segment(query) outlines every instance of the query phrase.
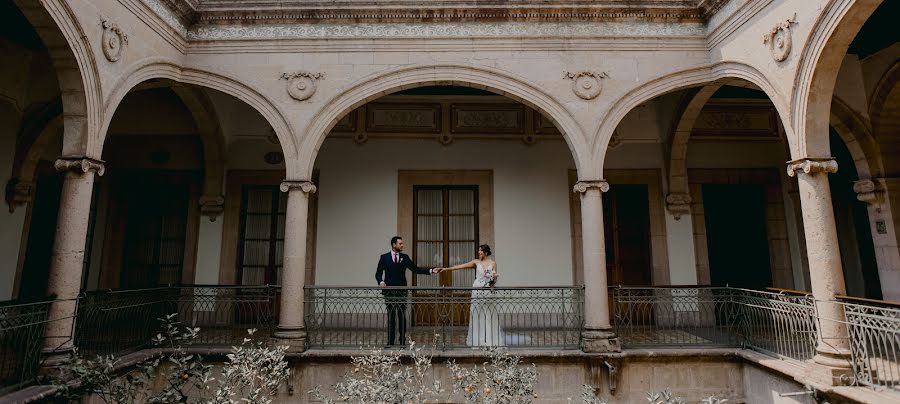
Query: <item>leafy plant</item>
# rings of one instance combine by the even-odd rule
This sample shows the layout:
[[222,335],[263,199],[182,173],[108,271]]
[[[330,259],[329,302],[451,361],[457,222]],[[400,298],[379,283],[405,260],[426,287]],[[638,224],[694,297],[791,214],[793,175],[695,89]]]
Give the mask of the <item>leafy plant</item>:
[[517,356],[510,356],[504,348],[486,348],[491,360],[480,367],[464,368],[452,361],[448,361],[448,367],[453,377],[453,394],[462,394],[469,403],[487,403],[508,404],[529,403],[537,397],[534,391],[534,385],[537,379],[536,365],[521,366],[521,358]]

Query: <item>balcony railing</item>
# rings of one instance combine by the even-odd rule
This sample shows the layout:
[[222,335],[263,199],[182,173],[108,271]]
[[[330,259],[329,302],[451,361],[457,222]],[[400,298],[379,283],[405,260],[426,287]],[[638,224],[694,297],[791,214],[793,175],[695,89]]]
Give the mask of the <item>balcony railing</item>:
[[843,308],[845,319],[850,336],[850,345],[853,367],[857,383],[879,389],[889,389],[900,392],[900,305],[885,302],[845,297],[839,303]]
[[620,287],[612,289],[615,328],[623,347],[681,347],[700,346],[745,347],[775,356],[802,361],[813,357],[816,340],[816,318],[814,302],[809,296],[767,292],[727,287]]
[[404,316],[407,331],[405,336],[419,344],[436,343],[438,350],[485,345],[502,345],[512,348],[579,349],[581,345],[581,332],[583,324],[583,289],[579,287],[497,288],[492,290],[465,288],[409,288],[333,287],[311,286],[306,288],[306,318],[307,340],[310,348],[341,348],[382,347],[388,343],[389,315],[391,311]]

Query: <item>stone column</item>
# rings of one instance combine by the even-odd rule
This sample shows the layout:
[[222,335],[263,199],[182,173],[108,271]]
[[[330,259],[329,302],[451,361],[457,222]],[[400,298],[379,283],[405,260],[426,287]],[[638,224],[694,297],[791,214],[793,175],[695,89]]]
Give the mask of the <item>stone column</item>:
[[309,194],[316,192],[316,187],[311,181],[290,181],[286,180],[280,186],[281,192],[288,192],[288,196],[286,216],[283,265],[281,285],[281,309],[279,317],[279,323],[275,336],[287,341],[293,351],[304,351],[306,334],[304,324],[304,295],[306,260],[306,245],[308,214]]
[[72,338],[75,324],[76,300],[80,292],[92,193],[95,173],[102,176],[105,169],[102,161],[81,157],[62,157],[55,161],[55,169],[64,176],[60,200],[57,226],[49,271],[47,294],[59,300],[49,308],[44,347],[44,353],[49,357],[45,363],[51,365],[66,359],[74,346]]
[[585,291],[585,327],[583,331],[584,352],[617,352],[621,350],[610,323],[609,310],[609,298],[607,281],[602,199],[602,193],[609,190],[609,184],[605,181],[580,181],[575,184],[574,191],[580,193],[581,197],[584,279]]
[[832,158],[806,158],[789,162],[787,172],[789,176],[798,178],[798,182],[809,265],[812,292],[815,299],[819,318],[815,362],[822,366],[813,371],[821,374],[820,381],[835,384],[841,383],[840,377],[851,371],[848,330],[845,323],[845,317],[841,306],[834,303],[836,295],[845,294],[845,284],[828,178],[828,174],[837,172],[837,162]]

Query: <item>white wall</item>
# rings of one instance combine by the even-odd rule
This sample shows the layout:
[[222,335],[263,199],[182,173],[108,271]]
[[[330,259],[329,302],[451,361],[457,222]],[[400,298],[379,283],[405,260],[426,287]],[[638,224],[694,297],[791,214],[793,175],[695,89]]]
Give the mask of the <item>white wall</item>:
[[[501,284],[507,286],[572,285],[572,274],[568,170],[575,167],[565,142],[552,141],[529,147],[516,142],[459,141],[445,148],[435,141],[415,140],[372,140],[361,146],[346,140],[328,139],[319,153],[316,165],[320,169],[316,277],[316,283],[322,285],[373,285],[377,257],[388,250],[390,237],[397,232],[398,170],[461,169],[488,169],[493,171],[495,243],[493,247],[501,276]],[[401,235],[411,240],[412,235]]]

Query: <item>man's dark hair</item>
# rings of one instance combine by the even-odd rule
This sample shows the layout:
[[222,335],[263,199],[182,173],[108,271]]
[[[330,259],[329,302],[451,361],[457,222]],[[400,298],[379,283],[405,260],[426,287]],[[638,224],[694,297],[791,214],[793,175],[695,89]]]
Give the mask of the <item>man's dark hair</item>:
[[398,240],[402,240],[402,237],[398,236],[393,236],[395,237],[392,237],[390,242],[392,246],[397,243]]

